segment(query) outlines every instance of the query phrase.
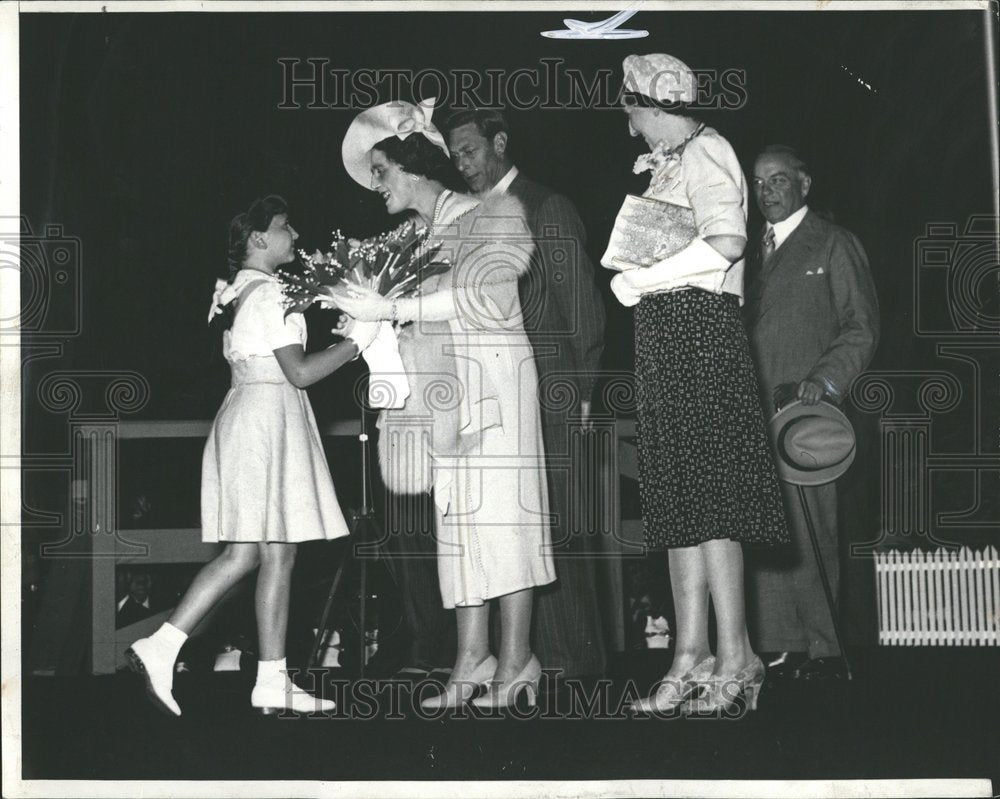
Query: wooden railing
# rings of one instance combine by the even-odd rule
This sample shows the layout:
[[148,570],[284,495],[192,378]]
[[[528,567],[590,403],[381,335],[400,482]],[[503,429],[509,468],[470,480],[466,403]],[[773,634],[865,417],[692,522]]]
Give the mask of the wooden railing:
[[[212,423],[205,421],[125,421],[112,424],[80,425],[77,432],[82,439],[92,490],[88,526],[92,541],[92,671],[98,674],[114,672],[125,665],[124,651],[131,642],[155,630],[170,614],[170,608],[128,626],[116,629],[116,566],[130,564],[201,563],[215,556],[219,545],[202,543],[200,528],[128,529],[117,525],[117,474],[129,465],[119,463],[119,441],[158,439],[207,439]],[[588,460],[594,467],[581,476],[582,503],[600,493],[602,499],[588,517],[594,544],[588,548],[599,557],[602,580],[608,591],[604,621],[611,633],[609,643],[620,651],[624,646],[624,597],[621,556],[642,554],[642,521],[620,518],[619,477],[637,479],[634,421],[610,419],[596,422],[594,432],[586,434],[596,456]],[[320,429],[326,436],[357,436],[360,432],[359,420],[332,423]],[[587,437],[571,431],[571,448],[583,446]]]
[[[118,441],[150,439],[207,439],[211,426],[210,421],[124,421],[79,431],[87,443],[87,457],[92,484],[89,524],[92,543],[92,670],[95,674],[111,673],[125,666],[124,651],[131,642],[155,630],[169,615],[172,609],[165,610],[126,627],[116,628],[116,566],[140,563],[144,565],[205,562],[218,553],[219,545],[202,543],[200,528],[128,529],[117,526],[117,478],[119,466]],[[321,434],[331,436],[357,436],[360,432],[360,421],[336,421],[321,428]]]
[[[200,528],[128,529],[117,525],[117,474],[129,464],[119,464],[119,442],[125,440],[174,439],[206,439],[212,424],[207,421],[125,421],[112,424],[80,425],[76,433],[81,437],[92,488],[88,525],[92,541],[92,671],[98,674],[114,672],[125,665],[124,651],[131,642],[155,630],[170,614],[170,608],[126,627],[116,628],[116,566],[140,563],[144,565],[206,562],[217,553],[219,545],[202,543]],[[596,467],[584,474],[581,481],[582,501],[599,493],[606,499],[598,504],[599,510],[589,516],[596,544],[589,550],[601,552],[601,573],[609,594],[605,622],[611,632],[611,644],[620,650],[624,647],[624,596],[620,557],[641,553],[642,521],[620,519],[619,480],[612,476],[637,479],[634,421],[626,420],[597,422],[589,440],[598,456],[589,461]],[[358,436],[361,430],[358,420],[331,423],[320,430],[326,436]],[[571,435],[572,446],[582,446],[583,436]]]

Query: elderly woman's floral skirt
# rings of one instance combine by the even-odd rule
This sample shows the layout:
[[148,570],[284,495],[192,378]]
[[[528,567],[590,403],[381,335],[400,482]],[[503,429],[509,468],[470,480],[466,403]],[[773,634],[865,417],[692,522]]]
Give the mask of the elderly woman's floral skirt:
[[666,293],[645,295],[636,307],[635,328],[640,494],[647,546],[658,548],[689,547],[708,540],[726,538],[742,542],[771,544],[789,541],[777,476],[760,406],[757,381],[736,296],[728,294],[717,295],[694,288]]

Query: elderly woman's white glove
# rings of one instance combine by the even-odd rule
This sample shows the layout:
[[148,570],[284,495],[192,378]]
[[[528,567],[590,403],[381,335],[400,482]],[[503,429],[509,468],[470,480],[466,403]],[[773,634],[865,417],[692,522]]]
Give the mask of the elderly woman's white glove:
[[388,320],[392,318],[392,301],[366,287],[348,284],[342,287],[338,286],[335,296],[337,307],[353,318],[365,321],[373,321]]
[[[626,276],[629,272],[619,272],[611,281],[610,286],[616,297],[623,306],[627,307],[631,307],[637,304],[640,300],[643,292],[633,287]],[[639,271],[637,270],[628,270],[631,271]]]
[[719,293],[726,274],[732,263],[703,239],[695,238],[684,249],[673,255],[640,269],[632,269],[622,273],[623,282],[633,291],[641,293],[649,293],[689,286],[695,286]]

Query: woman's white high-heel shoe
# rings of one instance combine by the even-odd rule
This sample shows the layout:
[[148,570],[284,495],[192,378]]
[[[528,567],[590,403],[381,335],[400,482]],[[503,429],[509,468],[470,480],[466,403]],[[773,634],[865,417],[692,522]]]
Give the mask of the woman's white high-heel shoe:
[[715,666],[715,656],[710,656],[696,665],[679,679],[664,679],[659,684],[656,691],[652,696],[639,700],[631,706],[634,713],[667,713],[681,706],[705,683],[710,679]]
[[484,686],[492,679],[497,667],[497,658],[491,654],[478,665],[468,679],[456,681],[449,679],[443,692],[437,695],[421,701],[421,709],[432,710],[457,707],[469,701],[478,689]]
[[165,652],[163,647],[151,638],[142,638],[133,643],[125,652],[130,668],[144,678],[147,694],[156,707],[169,715],[180,716],[182,711],[172,695],[172,684],[175,658]]
[[759,693],[765,678],[765,668],[759,657],[755,655],[749,663],[735,675],[731,677],[712,677],[707,684],[707,690],[699,697],[691,699],[685,703],[682,712],[686,715],[696,716],[701,715],[710,715],[725,718],[736,718],[742,714],[736,700],[742,695],[745,701],[745,711],[756,710]]
[[532,654],[527,663],[513,679],[501,682],[495,681],[490,681],[487,692],[480,697],[473,699],[472,704],[480,708],[491,708],[508,707],[514,705],[521,690],[525,691],[529,706],[534,707],[537,701],[538,688],[541,677],[541,666],[536,656]]
[[251,696],[251,704],[256,711],[264,715],[276,714],[283,710],[290,710],[301,713],[328,712],[335,710],[337,704],[333,701],[319,698],[298,687],[285,674],[281,673],[254,686]]

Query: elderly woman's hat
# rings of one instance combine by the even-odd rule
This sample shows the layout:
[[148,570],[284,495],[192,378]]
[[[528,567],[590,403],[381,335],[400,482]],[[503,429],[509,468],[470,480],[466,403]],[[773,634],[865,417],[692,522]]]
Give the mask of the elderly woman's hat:
[[432,144],[438,147],[449,157],[449,152],[442,135],[431,121],[434,105],[436,98],[432,98],[415,105],[402,101],[393,101],[366,110],[355,117],[345,135],[342,146],[342,158],[346,171],[358,183],[366,188],[371,188],[370,151],[375,144],[391,136],[395,136],[402,140],[415,133],[423,134]]
[[630,55],[625,58],[623,63],[625,91],[643,95],[662,103],[693,103],[697,96],[697,80],[693,71],[679,59],[665,54],[650,54],[648,55]]

